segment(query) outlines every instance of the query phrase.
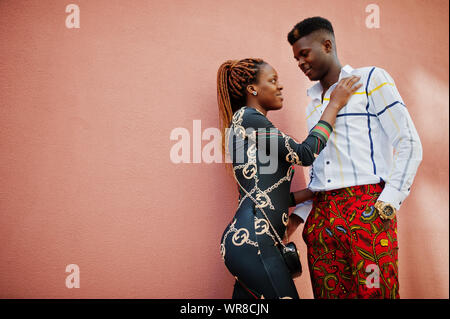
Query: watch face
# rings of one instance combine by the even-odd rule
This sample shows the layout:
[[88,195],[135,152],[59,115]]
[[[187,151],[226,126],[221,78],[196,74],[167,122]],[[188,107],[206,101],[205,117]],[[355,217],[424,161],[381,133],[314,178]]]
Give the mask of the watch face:
[[383,214],[387,216],[392,216],[394,212],[393,208],[389,206],[385,206],[383,209]]

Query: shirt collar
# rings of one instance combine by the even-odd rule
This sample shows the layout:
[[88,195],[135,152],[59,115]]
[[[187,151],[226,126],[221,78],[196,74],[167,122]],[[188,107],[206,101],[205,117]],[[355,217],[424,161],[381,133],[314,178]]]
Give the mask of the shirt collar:
[[[311,87],[307,90],[307,95],[313,99],[318,98],[320,100],[323,89],[321,84],[319,80],[318,82]],[[354,70],[350,65],[344,65],[346,66],[342,67],[340,72],[339,79],[338,81],[345,77],[351,76]]]

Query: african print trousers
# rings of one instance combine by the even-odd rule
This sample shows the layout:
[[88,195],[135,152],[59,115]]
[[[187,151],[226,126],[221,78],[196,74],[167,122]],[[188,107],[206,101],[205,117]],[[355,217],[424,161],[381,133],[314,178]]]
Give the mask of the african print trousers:
[[313,202],[313,207],[304,226],[303,237],[307,245],[308,255],[308,262],[313,290],[315,298],[399,298],[397,225],[396,218],[389,221],[383,221],[373,206],[383,189],[384,183],[379,184],[356,186],[330,191],[316,193]]

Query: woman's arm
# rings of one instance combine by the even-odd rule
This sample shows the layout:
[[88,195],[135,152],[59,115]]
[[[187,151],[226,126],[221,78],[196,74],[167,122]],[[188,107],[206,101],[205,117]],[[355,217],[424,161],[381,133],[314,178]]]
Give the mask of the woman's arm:
[[305,166],[310,166],[321,151],[325,147],[334,125],[337,114],[346,104],[352,95],[362,84],[353,86],[360,78],[352,75],[352,77],[341,79],[332,93],[330,97],[330,101],[319,121],[311,131],[303,143],[299,143],[287,135],[280,131],[261,113],[255,109],[250,107],[243,118],[242,124],[242,128],[246,130],[251,129],[255,130],[255,134],[249,134],[249,137],[253,137],[253,142],[256,142],[257,149],[264,150],[269,156],[271,152],[276,151],[281,159],[294,164]]

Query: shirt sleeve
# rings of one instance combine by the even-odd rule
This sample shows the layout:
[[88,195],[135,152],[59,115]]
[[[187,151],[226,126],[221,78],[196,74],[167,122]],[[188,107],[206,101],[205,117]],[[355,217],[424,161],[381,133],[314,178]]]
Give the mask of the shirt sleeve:
[[385,187],[378,199],[391,204],[398,210],[405,198],[409,195],[411,186],[419,165],[422,159],[422,147],[420,139],[407,109],[396,87],[393,79],[385,70],[378,68],[374,68],[369,76],[369,81],[366,90],[368,97],[370,112],[374,112],[379,120],[384,131],[395,150],[394,162],[390,171],[388,180],[385,180]]
[[310,166],[321,151],[325,147],[332,130],[331,125],[324,121],[319,121],[304,141],[299,143],[289,136],[279,130],[260,112],[252,108],[247,108],[242,123],[242,128],[250,139],[256,143],[257,149],[263,150],[269,157],[272,153],[276,152],[281,160],[294,164],[305,166]]
[[306,222],[306,220],[312,208],[313,202],[312,200],[310,200],[297,204],[295,208],[292,212],[292,214],[294,214],[298,216],[302,219],[303,222]]

